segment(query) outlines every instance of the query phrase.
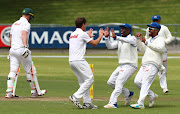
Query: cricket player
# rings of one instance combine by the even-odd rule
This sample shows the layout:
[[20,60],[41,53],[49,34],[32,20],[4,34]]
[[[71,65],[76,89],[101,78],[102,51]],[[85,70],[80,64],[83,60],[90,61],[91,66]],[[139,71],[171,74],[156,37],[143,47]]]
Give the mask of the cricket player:
[[108,49],[113,49],[118,48],[118,52],[119,64],[120,64],[112,74],[109,79],[107,83],[114,89],[112,93],[108,104],[103,107],[106,108],[118,108],[117,101],[119,95],[122,94],[125,98],[125,105],[128,106],[134,93],[126,88],[123,87],[126,82],[136,71],[137,69],[138,61],[137,42],[137,41],[136,37],[131,35],[131,31],[132,29],[131,25],[127,24],[122,24],[124,25],[120,25],[121,29],[121,36],[116,36],[113,29],[111,30],[112,34],[112,37],[117,39],[115,42],[111,43],[108,38],[109,34],[108,29],[108,27],[104,34],[105,36],[106,41],[106,45]]
[[[78,18],[75,20],[76,30],[70,35],[69,42],[69,64],[72,70],[75,74],[78,80],[80,87],[73,95],[68,98],[74,103],[74,105],[81,109],[96,109],[99,107],[93,104],[92,103],[90,96],[89,89],[93,83],[94,81],[94,79],[92,71],[89,65],[85,59],[84,56],[86,51],[86,47],[87,43],[89,43],[93,46],[94,46],[98,45],[101,40],[103,36],[103,32],[104,32],[101,28],[99,31],[99,37],[95,40],[92,39],[93,35],[92,34],[92,29],[89,30],[88,34],[86,33],[86,29],[87,25],[85,17],[80,17],[82,18]],[[79,99],[82,98],[83,98],[83,106],[80,104]]]
[[12,95],[13,89],[13,87],[15,79],[16,73],[21,63],[26,73],[27,79],[28,83],[29,82],[31,89],[31,97],[37,97],[46,94],[46,90],[41,90],[40,89],[39,94],[36,89],[37,82],[34,82],[34,77],[36,77],[36,69],[34,65],[32,63],[31,52],[28,48],[28,40],[30,32],[30,21],[34,18],[34,14],[32,9],[28,8],[25,8],[22,12],[22,16],[18,21],[14,22],[11,28],[10,37],[10,43],[11,47],[9,52],[10,54],[10,74],[9,72],[7,83],[6,98],[14,98],[13,93]]
[[[167,62],[168,64],[167,57],[167,44],[168,44],[174,40],[174,37],[172,37],[171,33],[168,28],[169,27],[164,26],[166,25],[161,25],[161,29],[158,34],[159,35],[164,38],[166,46],[165,44],[165,46],[166,50],[164,54],[162,56],[163,64],[159,72],[158,72],[160,83],[161,88],[163,89],[163,93],[168,93],[169,91],[167,87],[167,79],[166,81],[167,73]],[[155,22],[159,23],[159,25],[161,21],[161,17],[157,15],[153,15],[155,16],[152,16],[152,21]],[[149,33],[149,28],[147,28],[145,37],[143,38],[148,39],[150,38]],[[137,36],[140,36],[138,35],[142,33],[137,33]]]
[[[165,43],[164,38],[159,35],[158,34],[158,33],[161,29],[161,25],[155,22],[150,23],[152,24],[147,25],[149,28],[149,36],[151,36],[148,40],[142,39],[142,42],[137,44],[140,45],[145,49],[144,57],[143,55],[142,61],[142,65],[135,78],[134,82],[136,85],[140,90],[140,94],[137,104],[133,104],[129,106],[133,108],[141,109],[145,108],[144,105],[144,101],[147,94],[150,99],[149,107],[151,107],[154,105],[155,99],[159,96],[149,89],[156,76],[158,72],[161,67],[162,63],[162,54],[166,51],[165,47]],[[143,41],[144,43],[142,43]],[[145,45],[143,44],[145,43]]]

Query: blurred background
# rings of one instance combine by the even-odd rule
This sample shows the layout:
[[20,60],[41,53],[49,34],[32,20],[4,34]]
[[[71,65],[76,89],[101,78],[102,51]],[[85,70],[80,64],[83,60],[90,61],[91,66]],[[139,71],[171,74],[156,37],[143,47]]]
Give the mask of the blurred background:
[[[179,49],[180,45],[180,19],[179,21],[180,13],[180,0],[118,0],[1,0],[0,3],[0,52],[2,54],[8,54],[9,48],[9,39],[10,25],[21,17],[21,13],[23,9],[28,7],[33,9],[35,17],[31,22],[32,25],[29,42],[30,48],[33,53],[49,53],[68,54],[68,42],[70,34],[75,30],[75,26],[74,22],[77,17],[86,17],[87,22],[88,26],[87,31],[91,28],[95,29],[93,33],[95,35],[94,39],[98,38],[98,32],[99,28],[104,28],[107,26],[115,28],[117,35],[119,35],[120,28],[118,26],[123,23],[127,23],[133,25],[133,34],[135,35],[136,32],[141,32],[145,34],[146,25],[151,23],[153,21],[151,19],[153,15],[157,15],[161,16],[161,23],[167,26],[175,39],[172,43],[168,45],[169,53],[180,53]],[[107,51],[105,44],[104,39],[102,39],[101,44],[95,47],[88,46],[87,53],[94,54],[115,54],[117,50]],[[111,39],[112,41],[115,39]]]

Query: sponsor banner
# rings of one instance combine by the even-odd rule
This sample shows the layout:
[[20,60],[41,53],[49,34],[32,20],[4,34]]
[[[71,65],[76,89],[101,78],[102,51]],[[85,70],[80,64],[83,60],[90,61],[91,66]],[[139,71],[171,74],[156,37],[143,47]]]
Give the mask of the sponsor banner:
[[0,47],[10,47],[10,28],[12,28],[8,25],[6,26],[0,26]]
[[[73,27],[31,27],[31,29],[29,39],[29,48],[68,48],[69,46],[69,40],[70,34],[77,28]],[[0,26],[0,47],[9,47],[10,45],[10,26]],[[104,28],[103,29],[106,27],[87,27],[87,33],[90,28],[94,29],[93,30],[93,35],[96,35],[92,38],[94,39],[97,39],[99,34],[98,33],[100,28]],[[96,46],[95,47],[90,45],[88,42],[87,47],[88,48],[106,48],[105,41],[105,39],[102,39],[100,43]],[[120,35],[120,27],[113,27],[115,31],[116,35]],[[110,39],[112,42],[116,39],[111,38]],[[112,28],[110,27],[109,27],[110,29]]]
[[[29,43],[30,48],[68,48],[69,46],[69,38],[72,32],[75,31],[76,28],[74,27],[33,27],[32,29],[31,27],[31,32],[30,36]],[[94,29],[93,30],[93,35],[96,35],[92,38],[94,39],[97,39],[99,34],[99,29],[102,28],[104,29],[106,27],[87,27],[87,33],[90,28]],[[106,48],[105,41],[105,39],[102,39],[100,43],[96,46],[95,47],[90,45],[88,42],[87,47],[88,48]],[[120,27],[113,27],[115,31],[116,35],[120,35]],[[113,42],[116,39],[111,38],[110,40]],[[109,27],[110,29],[112,28],[110,27]]]

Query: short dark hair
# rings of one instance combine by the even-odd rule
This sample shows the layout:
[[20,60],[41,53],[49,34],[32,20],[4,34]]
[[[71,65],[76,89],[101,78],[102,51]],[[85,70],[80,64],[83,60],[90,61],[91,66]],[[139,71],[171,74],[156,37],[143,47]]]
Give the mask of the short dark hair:
[[85,17],[79,17],[81,18],[77,18],[75,21],[76,28],[81,28],[84,23],[85,25],[86,21]]

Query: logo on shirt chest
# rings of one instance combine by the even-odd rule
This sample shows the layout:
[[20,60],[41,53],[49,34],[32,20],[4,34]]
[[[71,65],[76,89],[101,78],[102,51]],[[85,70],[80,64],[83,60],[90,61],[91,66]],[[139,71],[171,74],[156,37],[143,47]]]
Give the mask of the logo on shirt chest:
[[78,37],[78,33],[77,35],[70,36],[69,40],[70,39],[73,38],[77,38]]

